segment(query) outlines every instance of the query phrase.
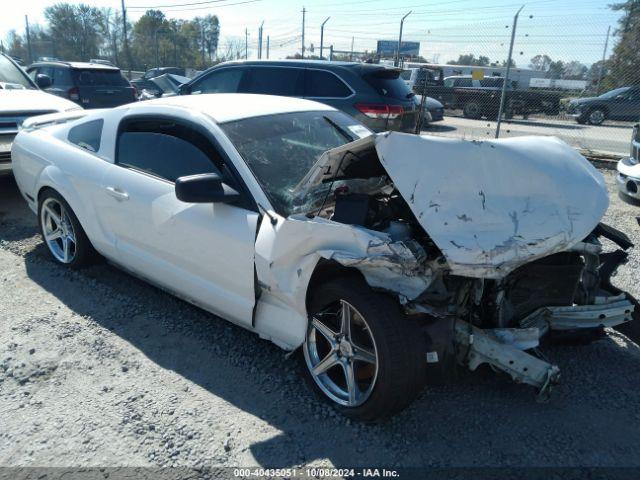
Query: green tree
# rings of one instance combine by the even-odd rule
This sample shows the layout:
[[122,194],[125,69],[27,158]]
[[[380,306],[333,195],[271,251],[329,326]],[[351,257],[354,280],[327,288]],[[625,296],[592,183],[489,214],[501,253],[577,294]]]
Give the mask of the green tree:
[[98,56],[103,40],[99,26],[104,24],[103,14],[98,8],[85,4],[72,5],[64,3],[58,3],[45,9],[44,14],[48,24],[48,33],[52,47],[52,55],[69,60],[75,60],[86,61],[90,58]]
[[549,69],[551,62],[552,64],[552,59],[546,54],[538,54],[531,58],[529,67],[534,70],[545,72]]
[[618,42],[615,46],[611,57],[608,63],[609,71],[603,82],[603,88],[610,89],[626,85],[640,85],[640,0],[628,0],[621,3],[611,5],[611,8],[616,11],[622,11],[623,14],[619,21],[619,27],[616,32],[618,38]]
[[470,53],[470,54],[460,54],[458,60],[452,60],[446,63],[453,65],[459,65],[482,66],[489,66],[491,62],[489,58],[485,56],[480,56],[476,58],[474,54]]

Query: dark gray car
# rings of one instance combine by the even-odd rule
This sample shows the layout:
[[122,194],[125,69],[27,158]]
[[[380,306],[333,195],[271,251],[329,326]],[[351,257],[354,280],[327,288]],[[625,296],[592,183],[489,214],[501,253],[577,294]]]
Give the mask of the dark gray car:
[[401,70],[378,65],[343,62],[300,60],[268,61],[255,61],[226,62],[211,68],[179,88],[177,94],[218,93],[256,93],[305,98],[318,101],[344,111],[375,131],[391,130],[413,132],[416,124],[419,107],[414,94],[400,77]]
[[575,118],[577,122],[582,124],[587,123],[594,125],[601,125],[605,119],[616,120],[636,121],[640,116],[640,86],[628,86],[609,91],[597,97],[583,98],[572,100],[568,106],[567,113],[571,116]]
[[136,91],[122,74],[119,68],[112,66],[96,63],[49,61],[34,63],[27,68],[27,72],[33,80],[39,75],[45,75],[50,78],[51,84],[43,89],[49,93],[71,100],[87,109],[94,108],[109,108],[132,102],[137,100]]

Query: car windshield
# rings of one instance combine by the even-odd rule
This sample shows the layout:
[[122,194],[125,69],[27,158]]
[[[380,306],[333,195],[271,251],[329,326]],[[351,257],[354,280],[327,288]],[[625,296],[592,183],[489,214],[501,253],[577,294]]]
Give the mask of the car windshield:
[[631,88],[629,87],[623,87],[621,88],[615,89],[611,91],[605,93],[599,96],[599,98],[610,99],[610,98],[614,98],[617,96],[626,92]]
[[36,88],[27,76],[7,58],[0,54],[0,88],[7,89],[34,89]]
[[313,111],[279,114],[250,118],[224,123],[221,127],[245,161],[271,202],[276,211],[286,216],[296,211],[291,191],[305,176],[324,152],[370,134],[369,130],[352,118],[341,112],[331,111]]

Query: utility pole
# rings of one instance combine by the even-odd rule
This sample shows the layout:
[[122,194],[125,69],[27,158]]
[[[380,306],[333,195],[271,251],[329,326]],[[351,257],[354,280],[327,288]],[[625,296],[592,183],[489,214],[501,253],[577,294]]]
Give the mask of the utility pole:
[[27,47],[28,53],[29,63],[33,62],[32,50],[30,37],[30,33],[28,17],[29,16],[25,15],[26,31]]
[[269,59],[270,40],[270,39],[269,35],[267,35],[266,44],[266,58]]
[[602,62],[600,67],[598,79],[596,89],[596,96],[599,96],[600,87],[604,72],[606,56],[610,34],[611,26],[608,26],[607,33],[603,51]]
[[201,62],[204,69],[205,66],[205,28],[204,23],[201,27]]
[[351,44],[350,57],[350,61],[353,61],[353,57],[354,43],[354,37],[352,36]]
[[261,59],[262,57],[262,46],[263,32],[263,28],[264,22],[263,20],[259,28],[258,50],[258,59]]
[[398,45],[396,52],[396,57],[394,62],[394,66],[399,66],[399,63],[401,47],[402,40],[403,26],[404,21],[412,12],[413,11],[409,11],[406,15],[402,17],[400,24],[399,36]]
[[304,58],[305,48],[305,19],[306,11],[305,7],[303,7],[302,14],[302,34],[301,39],[302,37],[301,46],[301,58]]
[[249,59],[248,58],[248,30],[249,29],[245,28],[245,60]]
[[121,0],[122,13],[123,29],[123,42],[125,53],[127,59],[128,67],[129,78],[131,78],[131,72],[133,61],[132,63],[132,58],[128,43],[127,28],[126,11],[125,4],[125,0]]
[[504,106],[506,95],[507,86],[509,81],[509,77],[512,61],[512,56],[518,19],[520,13],[524,7],[524,4],[517,12],[514,17],[510,44],[505,75],[501,93],[501,97],[497,122],[495,138],[499,138],[502,116],[504,110]]
[[322,61],[323,57],[323,40],[324,34],[323,36],[324,31],[324,27],[327,22],[330,18],[330,17],[331,16],[327,17],[321,25],[321,30],[320,49],[320,58]]

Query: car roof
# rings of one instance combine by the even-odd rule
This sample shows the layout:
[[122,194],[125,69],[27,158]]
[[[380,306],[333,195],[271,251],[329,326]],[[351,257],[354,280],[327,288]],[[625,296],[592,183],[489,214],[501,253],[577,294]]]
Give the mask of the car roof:
[[383,69],[398,70],[402,70],[396,67],[384,65],[342,61],[311,60],[297,59],[286,59],[284,60],[237,60],[220,63],[206,70],[192,80],[193,81],[207,74],[211,71],[219,68],[231,66],[263,66],[286,67],[315,68],[331,71],[342,70],[350,70],[360,75],[364,75],[370,72]]
[[336,111],[333,107],[314,101],[296,98],[267,95],[228,93],[182,95],[167,97],[129,104],[118,108],[127,108],[131,110],[141,109],[149,105],[182,107],[192,111],[198,111],[212,117],[216,122],[221,123],[259,116],[308,111]]
[[120,70],[119,68],[111,65],[106,65],[101,63],[79,62],[53,61],[39,61],[31,64],[30,67],[47,65],[48,66],[57,66],[68,67],[74,69],[81,69],[104,70]]

